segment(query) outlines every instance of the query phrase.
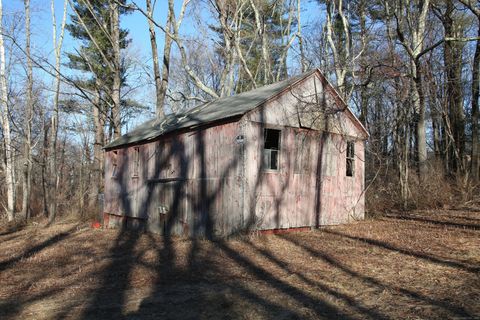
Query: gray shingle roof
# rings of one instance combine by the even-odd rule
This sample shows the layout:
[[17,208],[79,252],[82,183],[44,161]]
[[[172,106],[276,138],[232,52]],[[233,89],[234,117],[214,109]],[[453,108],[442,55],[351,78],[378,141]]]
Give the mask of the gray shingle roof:
[[318,69],[314,69],[297,76],[293,77],[283,81],[268,85],[246,92],[232,96],[217,99],[186,111],[184,113],[173,115],[167,115],[163,120],[152,119],[140,125],[131,131],[114,140],[105,147],[105,149],[111,149],[130,144],[153,140],[167,133],[170,133],[176,130],[191,128],[225,119],[243,115],[259,106],[268,100],[292,85],[314,73]]

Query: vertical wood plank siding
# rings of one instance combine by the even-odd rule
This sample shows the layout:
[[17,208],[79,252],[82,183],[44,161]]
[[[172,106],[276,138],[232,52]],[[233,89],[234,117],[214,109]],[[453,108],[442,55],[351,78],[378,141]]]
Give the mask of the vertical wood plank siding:
[[[324,90],[325,83],[313,77],[298,88],[282,94],[249,113],[237,122],[225,123],[168,136],[148,143],[107,151],[105,159],[105,213],[109,215],[108,224],[112,226],[125,223],[129,219],[144,221],[150,230],[161,233],[195,236],[226,236],[246,229],[261,230],[311,227],[343,223],[364,217],[364,136],[351,116],[341,111],[323,117],[310,108],[313,101],[321,94],[326,108],[338,108],[338,98]],[[262,169],[264,128],[281,129],[279,170],[266,170]],[[346,141],[353,141],[355,145],[354,177],[346,177]]]
[[[107,152],[106,156],[105,191],[105,212],[116,215],[147,219],[149,228],[154,232],[187,235],[205,235],[209,233],[216,235],[227,235],[239,228],[242,207],[240,192],[241,146],[235,142],[238,131],[238,123],[230,123],[224,125],[181,134],[146,144]],[[133,163],[135,148],[139,148],[140,154],[139,173],[138,177],[133,175],[134,168]],[[117,175],[113,176],[113,159],[117,156]]]

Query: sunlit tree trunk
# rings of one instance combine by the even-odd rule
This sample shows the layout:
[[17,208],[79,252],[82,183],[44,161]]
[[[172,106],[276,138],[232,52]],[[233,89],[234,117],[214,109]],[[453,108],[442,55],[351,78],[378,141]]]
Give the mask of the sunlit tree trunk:
[[34,104],[33,97],[33,69],[31,57],[30,39],[31,34],[30,29],[30,0],[24,0],[25,10],[25,28],[26,42],[25,47],[27,70],[27,86],[26,90],[27,94],[24,123],[24,155],[22,172],[23,170],[23,185],[22,210],[21,214],[27,221],[30,217],[31,185],[32,161],[31,153],[32,145],[31,136],[32,132],[33,104]]
[[[164,118],[165,114],[163,108],[166,91],[168,85],[169,67],[171,43],[172,41],[170,36],[166,33],[165,38],[163,63],[162,78],[160,74],[159,60],[156,37],[155,26],[153,20],[153,15],[154,7],[152,7],[151,0],[146,0],[146,4],[147,14],[149,17],[148,21],[150,38],[154,76],[156,95],[156,115],[158,119]],[[166,30],[170,30],[171,19],[169,10],[167,16]]]
[[[360,112],[359,119],[363,125],[367,127],[368,117],[368,85],[370,81],[370,74],[371,70],[367,66],[365,55],[362,53],[359,60],[360,64],[360,67],[363,71],[360,77],[361,84],[360,85]],[[359,16],[360,34],[362,46],[365,51],[366,47],[367,36],[368,32],[366,26],[366,2],[363,0],[359,2]]]
[[[247,65],[240,47],[240,34],[239,36],[241,20],[240,16],[243,14],[240,4],[234,5],[231,3],[220,0],[216,0],[214,7],[217,11],[218,15],[218,19],[223,37],[224,43],[222,50],[225,62],[220,78],[220,86],[217,90],[221,96],[227,96],[232,93],[234,85],[233,81],[234,65],[237,55],[245,68],[246,64]],[[252,81],[255,88],[256,86],[255,81],[250,71],[247,66],[247,73]]]
[[307,70],[308,66],[307,64],[304,46],[304,43],[302,33],[301,12],[301,1],[297,0],[297,28],[298,26],[297,35],[298,41],[300,54],[300,58],[301,68],[302,72],[308,71]]
[[[414,84],[412,87],[412,101],[414,109],[416,132],[416,141],[417,169],[420,180],[423,181],[427,174],[427,151],[426,136],[425,101],[422,84],[422,79],[420,58],[424,52],[424,46],[427,17],[430,5],[430,0],[412,2],[405,0],[394,4],[393,13],[395,17],[397,38],[404,48],[410,59],[410,75]],[[389,10],[389,1],[385,1],[384,4],[387,10]]]
[[68,0],[64,0],[62,21],[59,32],[59,37],[57,41],[57,25],[56,21],[54,0],[51,0],[52,32],[52,36],[55,59],[55,77],[54,84],[53,113],[51,117],[48,158],[48,184],[47,193],[49,222],[53,222],[55,220],[58,203],[57,196],[59,185],[59,174],[57,166],[58,161],[57,148],[59,121],[59,98],[60,94],[61,66],[61,50],[63,42],[67,13],[67,6]]
[[185,13],[187,7],[190,1],[191,0],[183,0],[182,4],[178,18],[175,17],[175,12],[173,0],[169,0],[169,13],[172,18],[173,39],[178,47],[183,67],[186,72],[197,88],[214,98],[218,98],[219,94],[212,88],[204,83],[200,78],[190,66],[188,62],[187,52],[180,35],[179,29],[182,23]]
[[113,67],[112,74],[113,72],[112,99],[113,103],[112,107],[112,111],[114,138],[119,138],[121,135],[121,65],[120,40],[119,10],[119,6],[116,0],[112,0],[111,5],[111,33],[113,57],[113,62],[112,60]]
[[[344,11],[344,5],[343,0],[336,1],[328,0],[326,3],[326,33],[327,39],[332,55],[335,72],[337,87],[343,98],[348,101],[349,94],[346,81],[349,69],[351,69],[352,57],[350,30],[350,23]],[[337,40],[342,37],[345,40]],[[337,27],[337,25],[341,25],[341,27]]]
[[419,69],[419,62],[411,62],[411,72],[414,83],[414,85],[412,88],[412,100],[415,112],[414,117],[416,128],[416,144],[418,167],[418,171],[420,179],[422,180],[426,177],[427,171],[427,147],[426,138],[425,99],[423,90],[421,74],[418,69]]
[[8,221],[14,221],[14,193],[15,191],[13,154],[11,137],[9,113],[8,92],[7,84],[6,65],[4,40],[3,36],[4,32],[3,21],[3,7],[2,0],[0,0],[0,78],[2,122],[3,135],[4,139],[5,153],[4,166],[3,164],[5,175],[5,181],[7,189],[7,205],[6,212]]

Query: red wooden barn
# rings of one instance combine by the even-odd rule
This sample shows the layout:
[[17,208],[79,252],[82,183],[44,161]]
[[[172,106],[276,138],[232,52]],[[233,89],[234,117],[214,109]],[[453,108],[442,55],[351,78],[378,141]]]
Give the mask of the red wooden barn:
[[144,227],[159,233],[195,236],[225,236],[246,230],[269,230],[314,227],[344,223],[364,217],[364,143],[368,133],[319,70],[315,69],[293,78],[233,96],[218,99],[176,115],[171,115],[162,120],[150,120],[106,146],[104,216],[106,225],[112,227],[120,224],[133,227]]

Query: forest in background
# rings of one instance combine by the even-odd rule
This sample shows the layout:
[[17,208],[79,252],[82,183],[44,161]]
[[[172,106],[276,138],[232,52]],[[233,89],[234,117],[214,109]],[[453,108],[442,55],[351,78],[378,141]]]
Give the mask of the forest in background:
[[[51,14],[41,18],[52,22],[49,30],[35,30],[49,35],[53,50],[41,50],[43,43],[32,43],[32,8],[46,3],[27,0],[21,1],[21,9],[6,11],[0,0],[0,79],[1,131],[0,202],[2,215],[9,221],[45,216],[52,222],[59,216],[71,214],[83,217],[95,214],[99,210],[103,185],[103,146],[126,131],[132,121],[140,116],[163,118],[166,114],[175,113],[216,98],[228,96],[282,80],[313,68],[320,68],[371,134],[366,146],[366,196],[368,212],[463,205],[478,201],[479,171],[480,4],[474,0],[374,0],[322,0],[312,1],[290,0],[169,0],[163,11],[155,10],[156,0],[51,0]],[[122,20],[132,14],[148,22],[150,55],[139,60],[131,46],[132,31],[122,27]],[[153,108],[138,99],[140,87],[150,91]],[[66,50],[64,44],[66,34],[75,42],[74,50]]]

